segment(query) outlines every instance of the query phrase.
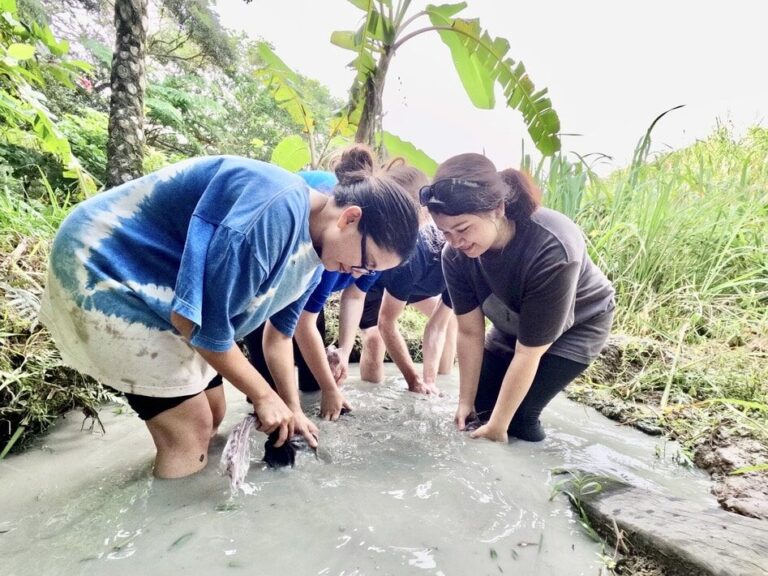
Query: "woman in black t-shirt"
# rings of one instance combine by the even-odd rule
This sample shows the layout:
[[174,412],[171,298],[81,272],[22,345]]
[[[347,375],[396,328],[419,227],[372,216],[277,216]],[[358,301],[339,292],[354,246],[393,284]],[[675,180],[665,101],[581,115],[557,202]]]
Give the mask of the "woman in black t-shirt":
[[[588,256],[583,233],[575,223],[556,211],[540,207],[540,193],[527,175],[513,169],[498,173],[492,162],[478,154],[463,154],[447,160],[439,168],[432,185],[421,188],[420,203],[427,207],[448,242],[442,257],[444,275],[458,321],[458,350],[460,374],[460,397],[455,419],[460,431],[477,422],[481,424],[471,435],[505,442],[510,435],[529,441],[541,441],[545,435],[538,418],[543,408],[598,355],[607,338],[613,315],[613,286]],[[486,337],[485,318],[493,325]]]

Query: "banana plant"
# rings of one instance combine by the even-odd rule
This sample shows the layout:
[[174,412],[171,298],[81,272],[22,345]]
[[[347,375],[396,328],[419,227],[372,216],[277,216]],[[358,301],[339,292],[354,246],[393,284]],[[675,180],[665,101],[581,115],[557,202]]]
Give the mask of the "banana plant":
[[277,105],[286,111],[301,131],[302,135],[291,135],[279,142],[273,151],[271,161],[288,169],[295,171],[308,166],[314,169],[321,165],[328,154],[338,147],[351,140],[355,127],[349,123],[349,118],[340,116],[334,119],[327,134],[322,141],[317,136],[314,115],[302,93],[300,76],[276,55],[267,43],[259,42],[256,46],[257,53],[263,65],[255,71],[256,77],[260,79],[270,92]]
[[[344,112],[350,123],[357,124],[356,141],[376,145],[376,133],[381,133],[382,99],[387,73],[391,60],[401,47],[411,39],[425,33],[437,33],[450,51],[457,72],[467,94],[474,106],[483,109],[492,109],[495,105],[495,88],[500,85],[507,106],[521,112],[533,142],[543,155],[552,155],[560,149],[560,122],[545,89],[536,90],[522,62],[516,61],[508,56],[509,42],[502,38],[494,38],[482,29],[478,19],[456,18],[457,14],[466,8],[466,2],[429,6],[409,16],[410,0],[348,0],[366,14],[359,28],[353,31],[337,31],[332,33],[331,42],[340,47],[354,52],[355,56],[349,65],[356,73]],[[424,26],[416,28],[416,23],[428,19]]]
[[[325,164],[328,156],[336,150],[351,143],[358,127],[354,115],[337,114],[332,120],[327,134],[317,135],[314,115],[301,90],[301,79],[289,66],[282,61],[266,43],[261,42],[257,44],[257,53],[263,65],[256,70],[256,75],[270,91],[278,106],[286,110],[301,131],[301,135],[297,134],[291,135],[280,141],[274,149],[271,158],[272,162],[292,171],[297,171],[308,166],[315,169]],[[413,145],[388,132],[379,132],[377,136],[377,144],[386,147],[390,155],[403,157],[412,165],[420,169],[430,176],[436,171],[437,163],[425,153]]]

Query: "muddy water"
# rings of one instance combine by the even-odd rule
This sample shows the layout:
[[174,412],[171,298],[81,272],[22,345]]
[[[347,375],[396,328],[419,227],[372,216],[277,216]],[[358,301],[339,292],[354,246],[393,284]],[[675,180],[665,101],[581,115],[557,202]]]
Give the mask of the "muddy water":
[[[595,412],[559,397],[545,413],[546,442],[534,445],[516,441],[506,445],[473,440],[453,430],[452,417],[457,395],[456,377],[441,382],[444,398],[429,398],[408,394],[390,366],[391,376],[383,386],[355,383],[345,389],[356,410],[337,424],[321,423],[320,460],[305,452],[298,455],[296,468],[274,471],[254,461],[242,492],[234,496],[214,465],[225,438],[215,440],[208,469],[194,477],[175,482],[151,479],[152,445],[144,426],[132,413],[106,408],[102,413],[107,435],[80,432],[82,416],[74,412],[35,449],[0,462],[0,574],[167,574],[214,575],[219,574],[300,575],[464,575],[468,574],[593,575],[601,572],[600,545],[586,537],[562,495],[550,500],[556,467],[577,468],[609,473],[647,489],[709,501],[707,481],[702,474],[676,465],[676,449],[607,420]],[[248,409],[235,390],[228,388],[229,410],[221,430],[228,431]],[[257,433],[252,452],[260,458],[264,436]],[[319,397],[305,394],[306,410],[316,409]]]

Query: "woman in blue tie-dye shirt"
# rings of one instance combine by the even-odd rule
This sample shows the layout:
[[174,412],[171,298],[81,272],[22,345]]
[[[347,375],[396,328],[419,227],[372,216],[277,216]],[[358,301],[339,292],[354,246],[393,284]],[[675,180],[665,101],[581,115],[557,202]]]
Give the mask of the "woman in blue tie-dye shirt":
[[[339,182],[332,197],[313,191],[300,177],[271,165],[243,158],[219,156],[188,160],[102,193],[78,205],[60,227],[54,243],[41,315],[68,364],[123,392],[147,425],[157,448],[154,474],[166,478],[187,476],[205,467],[209,440],[223,418],[225,407],[222,387],[205,389],[217,371],[252,400],[263,432],[279,431],[278,446],[297,431],[315,446],[316,427],[302,413],[294,383],[291,337],[304,303],[319,280],[322,269],[359,274],[391,268],[407,258],[415,244],[418,225],[416,205],[395,182],[375,174],[374,159],[367,149],[357,146],[346,151],[336,169]],[[283,399],[275,394],[234,343],[269,319],[276,329],[270,332],[270,356],[276,359],[273,374]]]

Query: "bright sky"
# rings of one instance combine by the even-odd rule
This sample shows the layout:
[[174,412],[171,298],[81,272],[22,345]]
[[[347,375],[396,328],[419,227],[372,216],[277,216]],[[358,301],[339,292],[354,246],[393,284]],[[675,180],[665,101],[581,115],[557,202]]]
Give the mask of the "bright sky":
[[[768,2],[761,0],[731,0],[725,3],[708,0],[646,0],[631,2],[611,0],[467,0],[468,6],[459,16],[478,17],[483,28],[510,41],[510,57],[523,61],[537,88],[547,87],[561,122],[562,132],[581,136],[563,136],[564,149],[582,154],[597,152],[613,156],[616,160],[596,166],[601,174],[628,163],[634,147],[656,115],[680,103],[687,106],[666,116],[654,131],[654,150],[683,147],[710,134],[718,121],[735,127],[737,135],[754,123],[768,127],[768,83],[765,30],[768,19]],[[528,136],[519,113],[498,103],[495,111],[477,110],[470,103],[453,68],[449,52],[435,32],[419,36],[403,45],[391,62],[384,95],[385,129],[415,144],[439,162],[455,154],[472,151],[486,153],[499,169],[520,164],[522,140]],[[293,69],[324,83],[333,94],[344,99],[354,73],[344,67],[354,55],[329,43],[333,31],[357,29],[363,13],[346,0],[251,0],[217,0],[223,26],[269,40],[280,57]],[[413,14],[427,3],[415,0],[411,8]],[[534,149],[529,140],[525,142],[526,152]]]

